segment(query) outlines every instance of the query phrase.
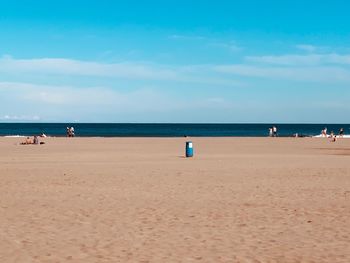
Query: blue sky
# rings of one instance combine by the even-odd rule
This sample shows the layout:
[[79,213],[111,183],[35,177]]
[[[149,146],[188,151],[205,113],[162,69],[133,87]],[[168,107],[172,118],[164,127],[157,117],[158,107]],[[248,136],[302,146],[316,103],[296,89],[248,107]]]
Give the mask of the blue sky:
[[350,109],[350,20],[347,12],[350,8],[349,1],[252,1],[115,1],[4,1],[0,0],[0,122],[162,122],[292,122],[349,123]]

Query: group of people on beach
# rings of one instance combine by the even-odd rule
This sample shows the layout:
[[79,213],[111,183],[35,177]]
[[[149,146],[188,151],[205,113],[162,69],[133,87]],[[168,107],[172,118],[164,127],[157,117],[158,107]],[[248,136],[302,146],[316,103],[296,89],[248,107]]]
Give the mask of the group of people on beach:
[[[336,142],[337,138],[341,138],[344,137],[344,128],[340,128],[340,129],[337,135],[332,131],[331,131],[329,135],[327,132],[327,127],[325,127],[321,132],[321,137],[327,138],[331,138],[334,142],[335,140]],[[278,136],[277,131],[277,127],[275,126],[271,126],[273,127],[269,127],[269,137],[276,137]],[[294,136],[292,137],[306,137],[301,135],[300,135],[297,133],[292,135]]]
[[338,135],[335,135],[334,131],[331,131],[329,135],[327,133],[327,127],[325,127],[321,132],[321,136],[326,138],[330,138],[335,142],[339,136],[341,139],[344,135],[344,128],[340,128]]
[[[47,136],[46,134],[42,133],[39,135],[34,135],[32,138],[28,136],[25,140],[20,143],[22,145],[26,145],[35,144],[33,145],[41,144],[45,144],[45,142],[39,142],[39,138],[46,138]],[[66,134],[67,137],[74,137],[75,135],[74,127],[67,127]]]
[[[32,144],[36,145],[39,144],[43,144],[46,142],[39,142],[39,138],[46,138],[47,136],[46,134],[42,133],[40,134],[42,135],[34,135],[33,138],[32,138],[28,136],[25,140],[20,143],[22,145],[28,145]],[[69,137],[75,137],[75,134],[74,127],[67,127],[66,132],[66,136]]]
[[[338,134],[336,135],[332,130],[329,135],[327,132],[327,127],[325,127],[321,132],[321,137],[333,139],[331,140],[336,142],[337,138],[341,138],[344,137],[344,128],[340,128]],[[39,143],[39,137],[47,137],[43,132],[41,135],[37,136],[38,135],[33,136],[33,140],[29,137],[27,137],[25,141],[24,141],[19,144],[25,145],[30,144],[44,144],[43,142]],[[277,137],[278,135],[276,126],[271,126],[273,127],[269,127],[269,137]],[[69,137],[75,137],[75,132],[74,127],[67,127],[66,130],[66,136]],[[292,136],[294,137],[303,137],[305,136],[301,136],[297,133]]]
[[269,128],[269,137],[277,137],[277,127],[275,126],[273,126]]
[[69,137],[74,137],[75,135],[74,127],[67,127],[66,132],[66,136]]
[[[337,134],[336,136],[332,130],[328,136],[327,131],[327,127],[325,127],[321,132],[322,137],[332,137],[337,136]],[[344,135],[344,128],[340,128],[338,135],[340,137],[343,137]]]

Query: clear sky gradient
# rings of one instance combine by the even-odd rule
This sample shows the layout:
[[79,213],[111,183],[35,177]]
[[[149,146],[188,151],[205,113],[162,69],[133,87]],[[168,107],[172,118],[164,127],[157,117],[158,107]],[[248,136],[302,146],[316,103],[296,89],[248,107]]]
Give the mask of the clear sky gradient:
[[345,0],[323,1],[262,1],[258,0],[232,1],[170,1],[79,1],[6,1],[0,0],[0,122],[202,122],[247,123],[251,122],[284,123],[349,123],[350,109],[350,2]]

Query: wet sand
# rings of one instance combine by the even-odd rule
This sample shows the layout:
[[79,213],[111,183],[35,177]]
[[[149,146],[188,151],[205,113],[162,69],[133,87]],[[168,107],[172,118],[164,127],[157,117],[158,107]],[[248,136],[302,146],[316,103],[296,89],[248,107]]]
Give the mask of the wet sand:
[[326,139],[302,138],[191,138],[194,144],[195,158],[184,158],[185,138],[45,138],[46,145],[18,145],[22,138],[0,138],[0,262],[350,262],[350,139],[339,140],[333,143]]

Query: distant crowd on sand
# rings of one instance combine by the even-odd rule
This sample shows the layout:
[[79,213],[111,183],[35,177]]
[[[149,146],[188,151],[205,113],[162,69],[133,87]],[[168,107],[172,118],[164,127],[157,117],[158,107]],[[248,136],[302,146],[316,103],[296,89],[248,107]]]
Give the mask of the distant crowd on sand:
[[[344,136],[344,128],[340,128],[338,134],[336,135],[333,130],[332,132],[331,130],[330,134],[327,134],[327,127],[325,127],[321,132],[321,137],[328,138],[329,138],[334,142],[339,138],[345,137]],[[271,126],[273,127],[269,127],[269,137],[277,137],[278,135],[277,131],[277,127],[275,126]],[[296,133],[291,137],[306,137],[303,135],[301,135],[297,133]],[[308,135],[307,137],[309,137]]]
[[329,135],[327,133],[327,127],[325,127],[321,132],[321,137],[327,138],[331,138],[334,143],[337,139],[338,138],[342,138],[344,135],[344,128],[340,128],[339,133],[338,131],[338,135],[335,135],[334,131],[331,131]]
[[[43,133],[40,135],[34,135],[33,137],[27,136],[25,140],[20,143],[22,145],[34,145],[45,144],[45,142],[40,142],[39,138],[46,138],[47,136],[47,135]],[[75,134],[74,127],[67,127],[66,132],[66,136],[69,137],[75,137]]]
[[[344,136],[344,128],[340,128],[338,134],[335,134],[332,130],[329,135],[327,132],[327,127],[326,127],[321,131],[321,135],[316,137],[330,138],[332,142],[334,142],[339,138],[345,137]],[[37,145],[38,144],[45,144],[45,142],[41,142],[40,143],[39,138],[43,138],[48,137],[43,133],[40,134],[42,135],[36,135],[32,137],[34,138],[28,137],[27,137],[25,141],[21,142],[20,144],[24,145],[33,144]],[[278,135],[278,130],[276,126],[273,126],[268,128],[269,137],[277,137]],[[75,132],[74,127],[67,127],[66,130],[66,136],[69,137],[75,137]],[[293,137],[313,137],[309,135],[306,135],[308,136],[297,134],[299,133],[296,133],[291,136]],[[186,135],[183,136],[187,137]]]

